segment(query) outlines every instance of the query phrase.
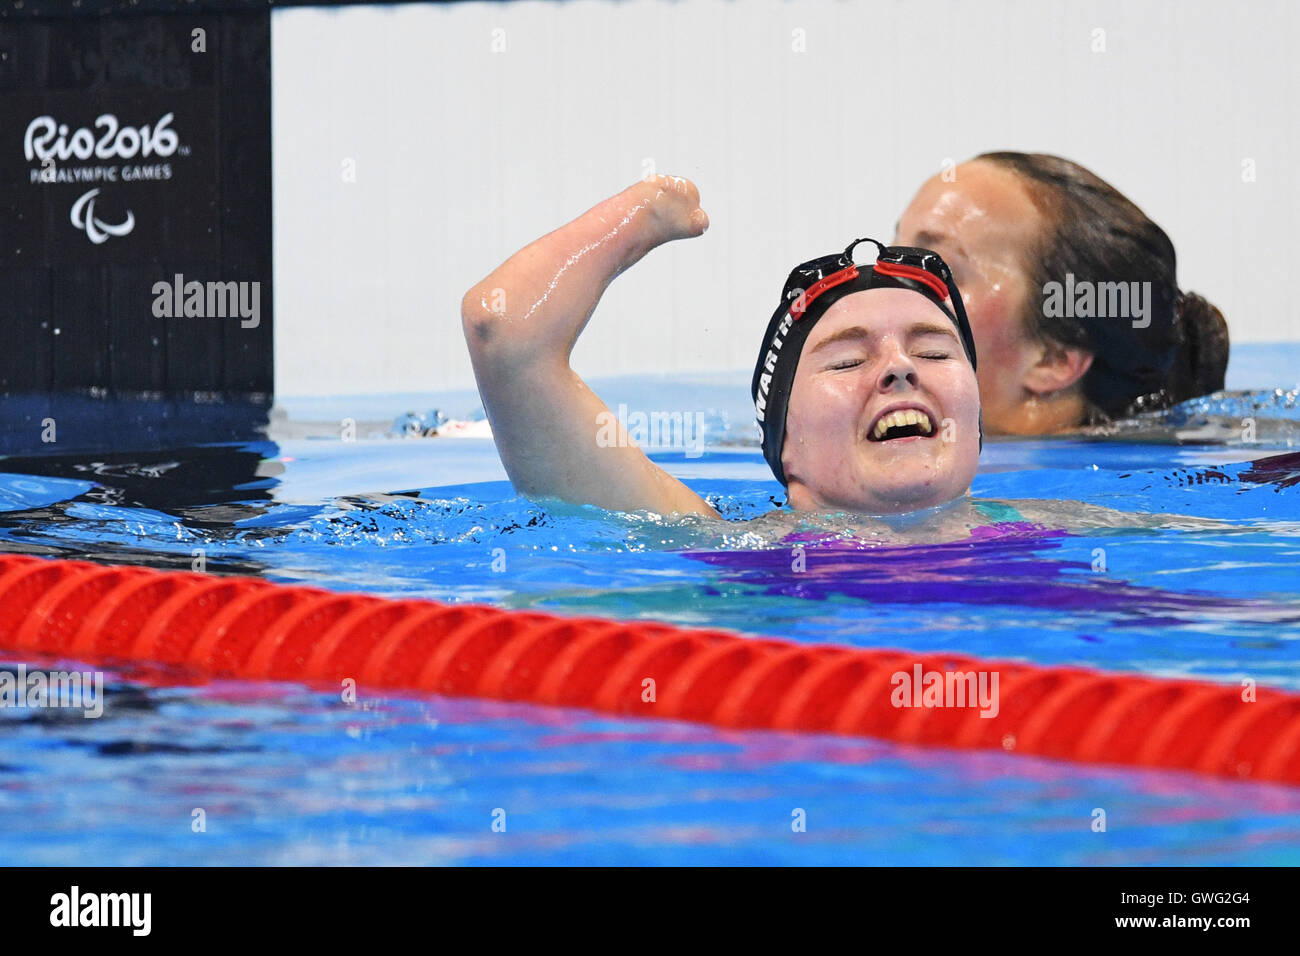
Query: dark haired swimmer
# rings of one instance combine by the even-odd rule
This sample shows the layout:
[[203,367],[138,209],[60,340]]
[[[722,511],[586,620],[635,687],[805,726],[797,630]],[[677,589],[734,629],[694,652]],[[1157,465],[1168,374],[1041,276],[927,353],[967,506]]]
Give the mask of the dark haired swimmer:
[[[927,181],[900,217],[895,241],[937,249],[953,270],[964,297],[981,356],[980,385],[985,427],[990,434],[1039,434],[1063,432],[1158,408],[1223,389],[1229,350],[1228,327],[1221,312],[1201,296],[1178,288],[1174,246],[1167,234],[1122,193],[1082,166],[1051,154],[985,153]],[[1068,289],[1076,282],[1079,289],[1133,290],[1121,299],[1079,309],[1055,307],[1049,289]]]
[[[977,467],[981,437],[974,351],[958,295],[939,257],[924,250],[884,249],[876,266],[852,264],[853,246],[843,254],[816,260],[793,272],[766,335],[755,377],[755,398],[765,429],[765,452],[796,511],[896,515],[941,506],[965,496]],[[695,186],[685,179],[661,176],[634,185],[523,249],[466,293],[461,313],[479,390],[507,473],[520,493],[619,510],[718,516],[704,499],[653,463],[623,433],[615,443],[597,443],[598,423],[609,420],[608,409],[568,365],[572,349],[608,284],[657,245],[702,234],[709,226]],[[802,277],[809,279],[807,289],[790,286]]]

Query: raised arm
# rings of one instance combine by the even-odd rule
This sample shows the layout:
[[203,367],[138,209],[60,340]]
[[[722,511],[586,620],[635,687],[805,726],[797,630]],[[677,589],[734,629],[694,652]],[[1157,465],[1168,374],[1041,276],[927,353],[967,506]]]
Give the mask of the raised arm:
[[617,423],[619,441],[608,448],[598,444],[598,433],[608,434],[609,409],[568,365],[572,349],[609,283],[655,247],[671,240],[701,235],[709,226],[695,186],[687,179],[661,176],[637,183],[519,251],[464,295],[462,321],[478,386],[504,467],[518,492],[533,497],[547,496],[619,510],[717,514],[699,495],[650,461]]

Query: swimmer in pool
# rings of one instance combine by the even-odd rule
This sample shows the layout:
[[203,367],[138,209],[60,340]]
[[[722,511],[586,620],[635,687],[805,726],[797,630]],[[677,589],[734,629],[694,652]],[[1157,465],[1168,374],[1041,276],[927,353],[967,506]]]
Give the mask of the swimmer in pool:
[[[843,253],[823,257],[792,272],[764,339],[754,380],[754,396],[764,429],[764,452],[796,511],[897,515],[940,506],[966,495],[977,466],[982,434],[974,349],[959,296],[939,256],[922,249],[897,253],[877,244],[878,267],[853,268],[854,245]],[[615,443],[597,443],[598,425],[609,420],[609,410],[568,365],[572,348],[609,283],[657,245],[701,235],[709,226],[695,186],[683,178],[660,176],[637,183],[518,252],[464,296],[461,313],[476,379],[504,466],[517,490],[531,497],[552,497],[616,510],[718,516],[703,498],[649,460],[623,433]]]
[[[1040,502],[978,502],[968,495],[983,441],[975,346],[960,294],[943,260],[929,249],[871,246],[874,240],[857,240],[844,251],[805,263],[790,273],[761,344],[751,390],[769,465],[787,490],[791,510],[777,509],[748,523],[756,535],[823,528],[886,541],[953,539],[995,522],[1043,522],[1053,527],[1132,527],[1136,516],[1078,503],[1052,507]],[[478,386],[505,470],[519,494],[630,512],[718,518],[718,512],[696,492],[649,460],[618,425],[618,441],[598,441],[615,417],[568,364],[571,351],[609,283],[660,244],[701,235],[709,227],[696,187],[687,179],[662,176],[637,183],[516,253],[463,296],[462,321]],[[1151,516],[1144,527],[1169,526],[1163,516]],[[867,250],[878,254],[874,266],[867,264]]]
[[[1025,435],[1066,432],[1163,407],[1223,389],[1229,350],[1228,326],[1221,312],[1200,295],[1177,287],[1175,249],[1168,235],[1116,188],[1077,163],[1044,153],[996,152],[983,154],[927,181],[904,211],[895,229],[894,244],[932,248],[943,256],[961,289],[981,359],[979,378],[985,433]],[[1075,280],[1092,290],[1135,290],[1142,298],[1123,301],[1134,322],[1109,312],[1120,301],[1100,298],[1084,308],[1053,308],[1048,289],[1069,289]]]

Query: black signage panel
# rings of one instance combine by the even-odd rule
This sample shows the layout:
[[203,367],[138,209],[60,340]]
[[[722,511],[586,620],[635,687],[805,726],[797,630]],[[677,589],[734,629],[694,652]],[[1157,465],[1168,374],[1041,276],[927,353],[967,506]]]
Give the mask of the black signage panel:
[[0,394],[56,392],[175,397],[237,395],[269,401],[273,383],[271,253],[270,13],[222,10],[203,14],[32,16],[0,21],[0,323],[6,346],[0,349]]
[[3,207],[19,209],[20,216],[6,220],[0,263],[140,263],[171,256],[218,260],[221,224],[217,175],[217,96],[211,88],[162,93],[150,91],[96,91],[89,93],[21,94],[0,99],[0,183],[4,183]]

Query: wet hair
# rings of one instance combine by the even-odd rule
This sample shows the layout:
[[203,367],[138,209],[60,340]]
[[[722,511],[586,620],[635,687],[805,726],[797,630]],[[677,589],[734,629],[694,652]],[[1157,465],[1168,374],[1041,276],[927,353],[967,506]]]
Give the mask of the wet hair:
[[[1054,155],[1005,151],[985,153],[974,158],[1016,173],[1049,223],[1036,248],[1028,251],[1032,296],[1025,320],[1027,331],[1043,339],[1090,350],[1095,357],[1081,384],[1089,405],[1089,423],[1164,407],[1223,388],[1229,348],[1228,326],[1221,312],[1200,295],[1177,289],[1175,249],[1167,234],[1118,190],[1082,166]],[[1150,325],[1141,329],[1114,317],[1049,317],[1038,292],[1052,282],[1065,283],[1068,275],[1093,282],[1150,282]]]

